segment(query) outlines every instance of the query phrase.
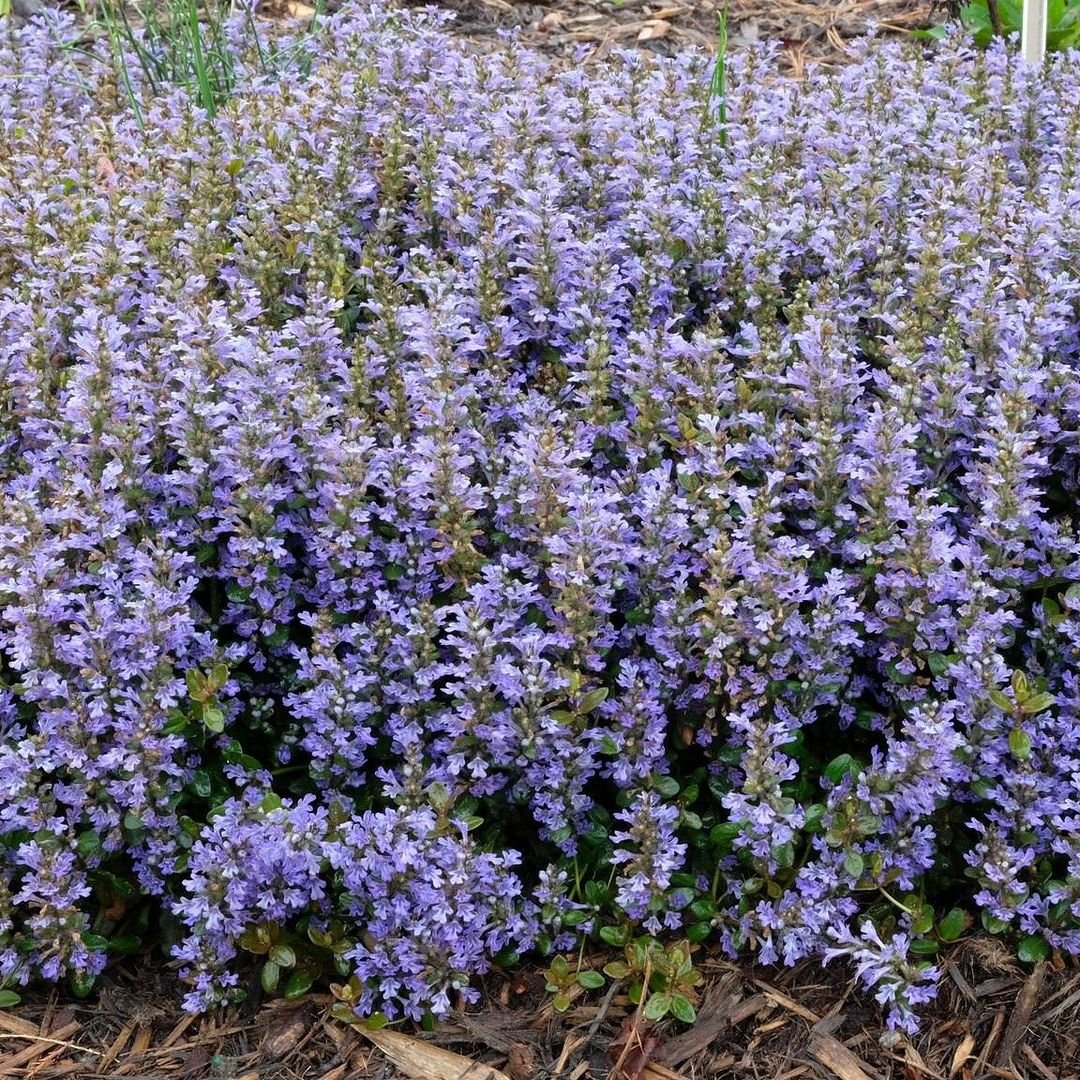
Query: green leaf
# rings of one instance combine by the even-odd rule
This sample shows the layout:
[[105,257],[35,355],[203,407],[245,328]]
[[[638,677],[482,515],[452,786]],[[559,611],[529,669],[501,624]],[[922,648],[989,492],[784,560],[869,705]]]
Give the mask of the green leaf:
[[968,917],[962,909],[953,908],[942,918],[938,925],[938,935],[944,941],[949,942],[957,940],[965,931],[968,925]]
[[1018,727],[1012,729],[1009,734],[1008,741],[1010,752],[1019,760],[1025,760],[1031,757],[1032,745],[1030,737],[1023,729]]
[[558,1013],[566,1012],[570,1007],[572,1003],[571,998],[565,993],[561,992],[554,995],[552,1002],[553,1008]]
[[363,1022],[363,1027],[368,1030],[378,1030],[387,1026],[389,1019],[383,1012],[376,1012],[365,1018]]
[[680,1021],[687,1024],[693,1024],[696,1019],[696,1013],[694,1008],[690,1001],[682,994],[676,993],[671,996],[670,1012],[673,1016]]
[[188,717],[181,712],[174,710],[170,715],[170,719],[162,729],[162,733],[166,735],[181,734],[188,728],[189,724]]
[[863,858],[860,853],[852,851],[847,854],[844,860],[844,869],[849,874],[857,881],[862,877],[865,867]]
[[272,993],[276,988],[278,984],[280,976],[280,966],[271,960],[267,960],[263,965],[260,974],[260,982],[263,989],[266,993]]
[[992,915],[988,912],[983,910],[980,915],[981,922],[984,928],[988,933],[996,935],[1004,932],[1008,928],[1009,923]]
[[562,981],[566,980],[570,974],[569,964],[565,956],[560,954],[553,957],[550,967],[550,972],[557,980]]
[[677,795],[680,790],[680,786],[677,780],[670,776],[659,776],[654,778],[653,785],[657,792],[667,798],[671,798]]
[[629,937],[629,931],[625,926],[605,925],[600,928],[598,933],[601,939],[606,943],[613,946],[620,946],[625,945]]
[[307,993],[314,981],[313,973],[303,969],[292,971],[286,983],[284,989],[284,996],[288,999],[296,999]]
[[606,965],[603,970],[610,977],[614,979],[620,979],[624,978],[630,974],[631,970],[630,966],[623,961],[613,961]]
[[833,759],[823,770],[823,774],[834,786],[840,783],[846,774],[857,772],[860,767],[858,762],[850,754],[844,753]]
[[273,946],[270,951],[270,960],[282,968],[290,968],[295,965],[296,959],[294,950],[287,944],[280,943]]
[[585,884],[584,891],[585,899],[588,904],[594,907],[599,907],[607,901],[609,895],[609,891],[603,883],[595,881],[589,881]]
[[734,822],[726,822],[715,825],[710,831],[708,839],[725,854],[732,849],[734,840],[741,834],[741,826]]
[[1049,957],[1051,949],[1045,939],[1037,935],[1026,935],[1020,938],[1017,948],[1017,954],[1020,960],[1026,963],[1036,963]]
[[1011,713],[1015,708],[1015,704],[1001,691],[997,689],[992,689],[989,693],[989,699],[994,705],[1003,711]]
[[188,669],[185,674],[185,678],[189,694],[192,699],[198,701],[205,701],[208,695],[208,690],[205,679],[200,672],[195,669]]
[[789,869],[794,866],[795,858],[795,850],[792,844],[789,842],[784,844],[776,846],[772,848],[772,855],[779,868],[784,869]]
[[587,989],[598,989],[604,986],[605,982],[602,972],[591,970],[580,971],[577,975],[577,982],[583,987]]
[[703,921],[693,923],[687,928],[686,933],[688,940],[694,943],[700,943],[705,941],[711,936],[713,928],[711,921]]
[[110,953],[121,956],[125,956],[130,955],[138,951],[142,944],[141,936],[130,934],[120,934],[110,939],[108,943],[108,949]]
[[607,699],[609,692],[608,687],[598,687],[586,694],[581,700],[577,710],[580,715],[586,715],[594,710]]
[[804,818],[804,831],[813,834],[821,831],[822,823],[826,808],[823,803],[815,803],[805,807]]
[[934,920],[934,912],[932,906],[928,904],[922,904],[918,915],[914,920],[912,924],[912,933],[916,935],[922,935],[932,931]]
[[307,935],[310,942],[318,948],[327,949],[331,948],[334,941],[333,934],[327,931],[320,929],[313,925],[309,925],[307,929]]
[[934,652],[927,655],[927,665],[932,674],[936,677],[944,676],[953,663],[953,659],[949,656],[945,654]]
[[93,991],[96,981],[96,976],[85,972],[73,972],[69,977],[69,985],[73,994],[78,998],[82,999],[88,997]]
[[647,1020],[656,1021],[662,1019],[670,1010],[672,1003],[672,994],[662,992],[652,994],[647,1000],[643,1010],[643,1015]]
[[1025,673],[1019,670],[1015,670],[1012,675],[1011,680],[1011,686],[1017,702],[1021,704],[1030,696],[1031,692],[1029,681]]
[[940,40],[946,37],[948,31],[946,26],[942,24],[928,28],[909,31],[908,37],[918,40]]
[[213,707],[203,709],[203,722],[207,729],[214,733],[219,734],[223,732],[225,725],[225,717],[223,712],[219,708]]
[[1041,692],[1033,695],[1024,701],[1020,708],[1023,713],[1027,715],[1034,715],[1052,707],[1055,703],[1055,699],[1054,695],[1046,692]]
[[79,855],[85,859],[93,858],[100,854],[102,850],[102,842],[100,837],[95,831],[89,831],[81,834],[77,840],[76,847]]
[[9,1009],[17,1005],[21,1002],[21,998],[19,994],[13,991],[6,989],[0,990],[0,1009]]
[[939,944],[936,940],[928,938],[916,938],[910,942],[909,949],[913,954],[923,956],[931,956],[936,954],[939,949]]
[[336,1001],[331,1008],[331,1013],[332,1017],[340,1022],[348,1024],[360,1024],[361,1022],[356,1014],[353,1006],[342,1001]]

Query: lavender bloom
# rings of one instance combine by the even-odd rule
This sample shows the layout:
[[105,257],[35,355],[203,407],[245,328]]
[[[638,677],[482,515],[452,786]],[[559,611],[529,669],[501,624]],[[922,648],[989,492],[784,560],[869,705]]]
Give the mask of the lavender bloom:
[[438,820],[434,812],[421,810],[364,814],[347,825],[340,839],[326,845],[327,858],[342,877],[345,911],[367,928],[364,942],[357,944],[349,956],[365,989],[358,1006],[368,1012],[378,1003],[389,1016],[408,1015],[418,1020],[426,1008],[440,1016],[450,1010],[452,993],[467,1001],[478,1000],[478,992],[469,986],[470,974],[486,970],[491,956],[503,948],[528,949],[536,930],[533,906],[521,902],[521,883],[509,869],[519,861],[515,853],[500,856],[477,851],[464,830]]
[[848,957],[855,965],[856,974],[865,987],[873,990],[876,1000],[886,1008],[889,1025],[914,1035],[918,1028],[914,1008],[932,999],[936,994],[935,983],[940,973],[930,965],[913,963],[907,959],[908,941],[904,934],[895,934],[889,942],[884,942],[870,922],[862,924],[858,937],[847,929],[832,930],[830,935],[838,944],[823,951],[824,962],[838,956]]

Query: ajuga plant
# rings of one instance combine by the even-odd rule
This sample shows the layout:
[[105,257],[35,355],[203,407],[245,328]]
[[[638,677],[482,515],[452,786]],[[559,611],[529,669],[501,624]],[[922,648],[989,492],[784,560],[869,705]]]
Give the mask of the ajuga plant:
[[[779,78],[768,49],[728,57],[720,125],[706,55],[662,62],[627,53],[594,70],[557,71],[517,45],[480,57],[454,45],[436,18],[372,8],[335,14],[305,70],[264,71],[250,60],[213,113],[197,95],[129,70],[137,117],[116,67],[83,63],[64,17],[1,31],[0,140],[0,978],[7,1002],[29,981],[67,979],[84,993],[114,955],[154,947],[177,958],[195,1010],[262,988],[294,995],[331,983],[344,1015],[436,1016],[476,999],[475,975],[532,951],[563,998],[623,978],[653,1016],[693,1017],[695,947],[776,963],[848,961],[902,1029],[935,989],[935,951],[976,925],[1009,941],[1027,958],[1080,951],[1080,379],[1080,112],[1080,56],[1060,53],[1040,71],[952,39],[926,54],[870,43],[848,68],[795,83]],[[598,942],[614,947],[606,973],[578,962]]]

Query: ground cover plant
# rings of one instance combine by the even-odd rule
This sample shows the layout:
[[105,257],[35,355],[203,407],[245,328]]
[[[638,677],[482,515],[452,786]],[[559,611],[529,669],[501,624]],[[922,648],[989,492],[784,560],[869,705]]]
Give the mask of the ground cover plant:
[[[112,956],[154,946],[171,952],[199,1010],[261,985],[294,996],[329,978],[345,1012],[422,1019],[476,998],[472,977],[531,950],[548,955],[555,1002],[622,978],[651,1015],[693,1019],[695,941],[765,961],[848,960],[902,1029],[935,989],[934,953],[977,921],[1031,958],[1080,950],[1080,571],[1077,564],[1080,145],[1080,56],[1064,52],[1039,71],[952,39],[924,54],[871,45],[850,69],[799,84],[776,78],[767,49],[729,61],[721,113],[708,57],[654,63],[627,53],[596,73],[552,71],[524,49],[472,57],[444,36],[435,17],[350,9],[328,22],[305,66],[266,72],[238,57],[234,90],[209,113],[197,93],[140,83],[140,64],[87,63],[72,23],[55,17],[5,34],[0,52],[0,976],[6,1003],[30,980],[67,978],[84,993]],[[623,950],[605,972],[580,968],[588,941]]]

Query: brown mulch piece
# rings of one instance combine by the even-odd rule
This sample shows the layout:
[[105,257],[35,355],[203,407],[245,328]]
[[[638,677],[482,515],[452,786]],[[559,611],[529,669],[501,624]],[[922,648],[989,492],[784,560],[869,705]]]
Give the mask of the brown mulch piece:
[[181,991],[173,973],[158,967],[120,967],[108,972],[96,997],[79,1002],[56,990],[29,995],[17,1009],[0,1013],[0,1080],[121,1080],[607,1080],[1080,1080],[1080,963],[1045,962],[1027,971],[993,938],[973,938],[954,947],[945,959],[939,998],[926,1009],[920,1033],[910,1038],[885,1037],[880,1010],[843,968],[806,963],[788,970],[735,965],[703,951],[695,959],[705,978],[698,998],[698,1024],[690,1028],[667,1021],[650,1025],[618,986],[577,997],[565,1015],[552,1013],[539,969],[488,978],[481,1006],[425,1034],[410,1023],[368,1033],[330,1018],[331,996],[315,993],[298,1002],[252,1000],[209,1016],[191,1017],[180,1010]]
[[[550,0],[549,4],[514,0],[435,0],[436,4],[457,14],[450,30],[480,49],[499,48],[505,31],[512,31],[521,41],[564,61],[578,55],[584,45],[588,61],[602,58],[614,48],[635,46],[668,56],[690,47],[716,48],[719,14],[727,8],[729,45],[733,49],[768,41],[779,43],[789,73],[801,77],[811,64],[840,65],[850,57],[850,41],[872,31],[882,36],[907,36],[910,32],[944,20],[940,0]],[[408,6],[428,6],[433,0],[402,0]]]

